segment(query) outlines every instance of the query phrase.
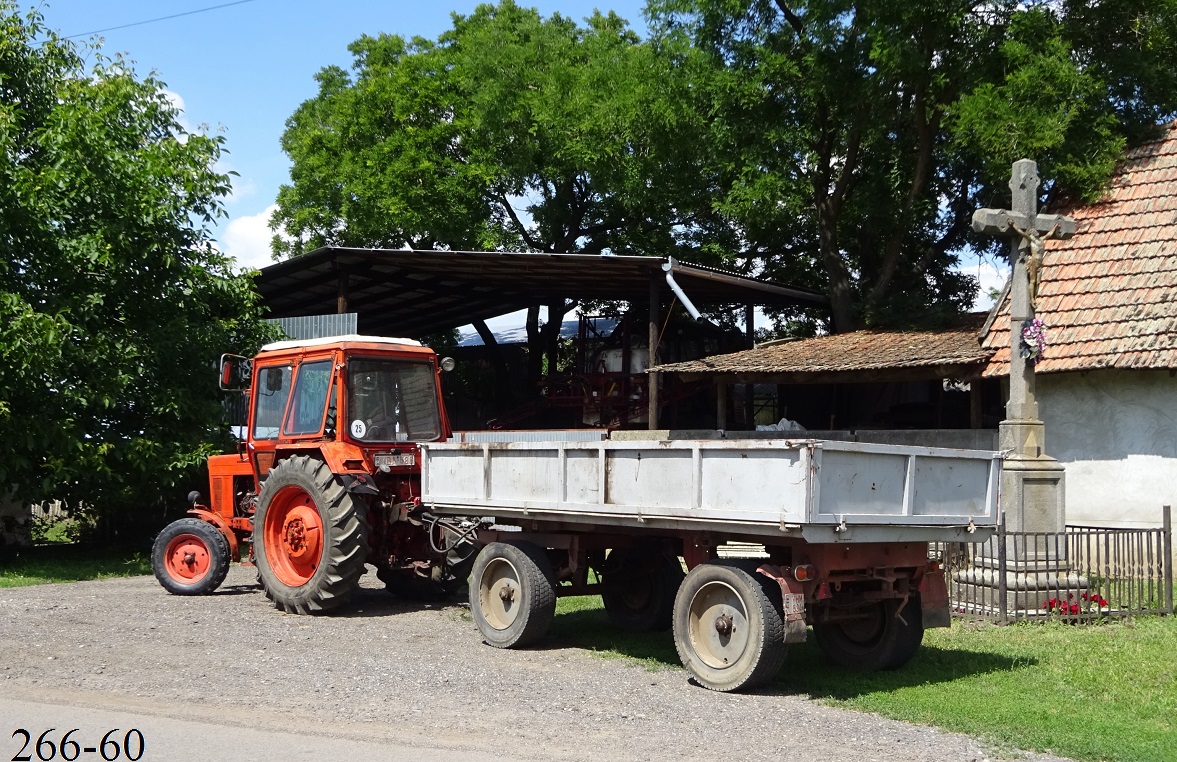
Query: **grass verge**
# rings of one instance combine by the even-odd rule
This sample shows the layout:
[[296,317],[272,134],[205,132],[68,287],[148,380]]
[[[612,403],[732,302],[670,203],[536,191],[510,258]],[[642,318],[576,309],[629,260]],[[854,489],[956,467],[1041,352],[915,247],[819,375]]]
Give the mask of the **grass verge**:
[[[1002,627],[956,623],[949,629],[928,630],[918,656],[901,671],[866,674],[829,667],[811,642],[791,647],[786,668],[773,688],[786,693],[804,694],[825,703],[965,733],[1001,750],[1047,751],[1079,760],[1127,762],[1173,761],[1177,738],[1177,616],[1090,625],[1072,625],[1056,622]],[[561,598],[552,635],[567,643],[612,656],[633,657],[649,667],[680,666],[669,633],[624,633],[611,626],[597,598]]]
[[73,545],[53,545],[14,549],[0,558],[0,588],[140,575],[151,573],[150,559],[141,551],[133,551],[105,548],[89,548]]

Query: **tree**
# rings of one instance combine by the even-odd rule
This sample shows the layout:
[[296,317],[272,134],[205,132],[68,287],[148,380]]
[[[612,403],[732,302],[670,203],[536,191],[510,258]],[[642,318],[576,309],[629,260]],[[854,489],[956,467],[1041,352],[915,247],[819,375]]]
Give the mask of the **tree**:
[[715,204],[741,233],[748,251],[763,257],[765,273],[822,285],[832,301],[832,330],[847,331],[861,326],[928,322],[936,311],[953,313],[970,303],[975,284],[951,268],[964,245],[987,246],[971,237],[969,222],[974,207],[1004,204],[1010,162],[1028,155],[1037,160],[1053,191],[1090,198],[1108,177],[1127,139],[1177,114],[1177,4],[1174,0],[999,2],[932,0],[653,0],[652,22],[662,45],[705,52],[712,64],[710,76],[700,83],[698,105],[711,120],[712,164],[723,188]]
[[229,178],[213,169],[221,151],[221,137],[185,132],[160,81],[137,78],[129,62],[87,50],[94,63],[88,68],[76,47],[46,28],[37,12],[22,15],[10,0],[0,2],[0,320],[0,484],[22,502],[53,498],[85,504],[107,516],[141,514],[173,486],[188,485],[205,456],[229,441],[214,371],[220,352],[253,350],[268,333],[250,277],[237,273],[211,243],[209,225],[222,213],[220,200],[229,190]]
[[[691,152],[702,150],[702,121],[676,89],[689,84],[670,70],[676,63],[639,39],[616,14],[594,14],[583,27],[557,14],[547,18],[506,0],[497,6],[481,5],[469,16],[454,15],[453,28],[434,41],[385,35],[359,38],[350,48],[355,58],[352,73],[331,66],[318,73],[319,94],[299,107],[288,121],[282,144],[292,160],[291,183],[280,190],[273,226],[282,228],[295,242],[274,241],[279,255],[295,255],[324,245],[461,249],[503,249],[554,252],[672,254],[697,247],[697,232],[708,224],[709,205],[696,202],[708,190],[698,185]],[[548,304],[548,320],[541,332],[535,307],[528,318],[533,378],[538,376],[544,354],[554,369],[559,327],[572,302]]]

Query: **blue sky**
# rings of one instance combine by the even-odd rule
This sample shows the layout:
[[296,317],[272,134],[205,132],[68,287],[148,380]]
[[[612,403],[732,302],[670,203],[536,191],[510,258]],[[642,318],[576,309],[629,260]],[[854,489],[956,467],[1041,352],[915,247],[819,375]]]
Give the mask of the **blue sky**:
[[[67,36],[100,30],[105,54],[122,53],[134,61],[141,76],[154,71],[182,103],[184,124],[191,129],[204,125],[224,133],[227,151],[222,169],[240,173],[225,207],[230,217],[219,225],[217,235],[221,248],[242,264],[259,267],[270,263],[268,213],[281,184],[288,181],[289,161],[278,143],[286,120],[301,103],[316,93],[314,74],[326,65],[351,66],[347,45],[364,34],[384,33],[435,38],[451,26],[451,13],[469,14],[479,3],[471,1],[405,2],[398,0],[332,0],[323,3],[304,0],[254,0],[171,19],[117,29],[111,28],[222,5],[233,0],[49,0],[38,2],[21,1],[21,8],[39,7],[48,26]],[[588,0],[522,1],[523,5],[537,7],[545,16],[557,12],[580,21],[595,9],[614,10],[644,35],[641,11],[645,0],[614,0],[608,4]]]
[[[225,135],[227,152],[221,170],[238,172],[232,196],[226,202],[227,219],[216,230],[219,246],[244,266],[262,267],[270,263],[268,217],[280,184],[288,181],[289,161],[278,144],[285,122],[299,104],[316,94],[314,74],[326,65],[351,66],[347,45],[362,35],[384,33],[435,38],[451,26],[451,13],[467,14],[479,4],[471,0],[443,0],[434,3],[393,0],[335,0],[313,3],[306,0],[247,0],[221,8],[234,0],[21,0],[21,8],[39,7],[48,25],[67,37],[98,31],[106,54],[121,53],[133,61],[140,76],[154,71],[183,106],[183,122],[191,129],[204,125]],[[519,0],[547,15],[557,12],[580,21],[596,8],[618,12],[642,35],[646,31],[641,12],[645,0]],[[988,263],[968,263],[967,271],[982,278],[982,289],[1001,286],[1005,274]],[[143,24],[137,23],[184,13],[189,15]],[[976,306],[988,308],[987,298]]]

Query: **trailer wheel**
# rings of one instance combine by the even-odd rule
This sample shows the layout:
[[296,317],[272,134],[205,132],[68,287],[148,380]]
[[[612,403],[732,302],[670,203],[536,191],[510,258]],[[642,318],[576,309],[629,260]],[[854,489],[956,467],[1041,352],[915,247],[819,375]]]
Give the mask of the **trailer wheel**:
[[814,623],[815,640],[826,658],[831,664],[861,671],[893,670],[902,667],[914,656],[922,643],[923,633],[921,602],[918,593],[910,596],[906,605],[900,612],[898,600],[881,601],[863,610],[863,616],[847,621]]
[[258,576],[266,595],[280,610],[303,614],[325,611],[343,604],[359,584],[369,552],[366,506],[347,491],[324,462],[297,454],[280,462],[271,470],[262,487],[254,520],[253,545]]
[[610,551],[603,577],[601,597],[608,617],[617,627],[630,631],[664,631],[671,628],[676,593],[685,576],[678,558],[665,552],[653,551],[654,555],[642,557],[640,549],[621,548]]
[[530,645],[545,636],[554,618],[556,600],[555,583],[551,565],[543,549],[529,542],[495,542],[487,545],[479,552],[472,569],[469,596],[472,615],[479,630],[488,644],[498,648],[512,648]]
[[675,645],[684,666],[700,685],[713,690],[726,692],[759,687],[774,678],[783,663],[787,648],[784,642],[784,624],[778,592],[774,598],[771,582],[725,561],[699,565],[687,574],[676,596],[673,620]]
[[154,541],[151,558],[153,571],[158,581],[168,592],[178,595],[202,595],[212,593],[221,585],[227,574],[230,563],[230,552],[228,542],[219,529],[203,520],[194,518],[185,518],[173,522],[163,529]]

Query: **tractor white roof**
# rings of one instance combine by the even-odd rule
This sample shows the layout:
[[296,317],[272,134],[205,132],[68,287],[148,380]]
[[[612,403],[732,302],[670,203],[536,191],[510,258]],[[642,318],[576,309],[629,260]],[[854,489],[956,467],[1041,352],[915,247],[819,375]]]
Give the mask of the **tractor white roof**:
[[422,346],[420,342],[412,339],[350,334],[346,335],[299,340],[291,340],[275,342],[263,346],[261,351],[279,350],[337,344],[348,342],[373,343],[408,346]]

